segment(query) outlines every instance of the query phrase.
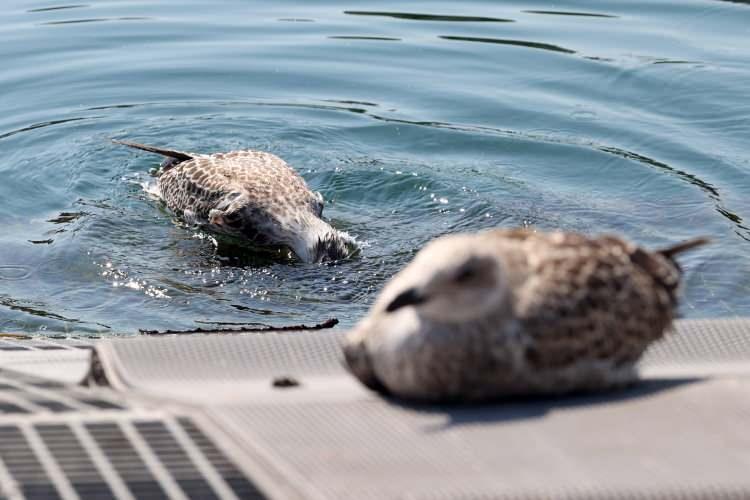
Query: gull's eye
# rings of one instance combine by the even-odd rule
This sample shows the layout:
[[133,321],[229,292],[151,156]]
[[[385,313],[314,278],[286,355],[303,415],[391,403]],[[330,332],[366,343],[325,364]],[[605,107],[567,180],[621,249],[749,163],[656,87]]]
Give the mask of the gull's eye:
[[426,297],[417,290],[412,288],[400,293],[386,308],[386,312],[392,312],[407,306],[415,306],[423,303],[426,301]]
[[454,281],[458,283],[463,283],[467,282],[471,280],[477,276],[477,272],[474,266],[466,265],[461,267],[458,272],[454,277]]

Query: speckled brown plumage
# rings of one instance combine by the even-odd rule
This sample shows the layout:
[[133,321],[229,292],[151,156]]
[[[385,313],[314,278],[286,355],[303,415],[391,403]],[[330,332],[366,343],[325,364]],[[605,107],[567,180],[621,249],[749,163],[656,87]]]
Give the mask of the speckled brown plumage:
[[158,178],[158,185],[164,200],[171,209],[179,213],[189,210],[194,212],[197,217],[208,220],[210,209],[215,208],[216,202],[221,196],[237,190],[246,190],[260,203],[283,215],[296,210],[305,209],[319,217],[322,213],[323,207],[322,199],[310,190],[301,176],[290,167],[280,158],[270,153],[250,150],[243,150],[207,155],[193,155],[191,159],[180,163],[164,171]]
[[664,335],[673,320],[681,271],[672,256],[706,241],[698,240],[659,252],[650,252],[613,235],[594,238],[569,233],[542,233],[519,230],[495,230],[476,234],[454,235],[437,239],[425,247],[410,264],[387,284],[367,317],[349,334],[343,350],[350,370],[366,384],[404,397],[433,400],[481,400],[506,396],[602,389],[627,383],[635,377],[633,367],[648,345]]
[[354,249],[354,240],[345,233],[337,231],[321,219],[323,208],[323,197],[309,189],[303,178],[279,157],[263,151],[245,150],[211,154],[196,154],[158,148],[126,141],[114,142],[166,156],[158,177],[158,194],[169,208],[188,222],[199,224],[215,232],[237,236],[257,245],[282,245],[290,247],[301,260],[311,262],[344,258]]

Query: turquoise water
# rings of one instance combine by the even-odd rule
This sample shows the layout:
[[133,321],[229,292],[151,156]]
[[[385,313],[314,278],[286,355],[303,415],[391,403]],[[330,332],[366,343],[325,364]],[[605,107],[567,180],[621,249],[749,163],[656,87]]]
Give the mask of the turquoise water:
[[[438,234],[498,226],[519,226],[622,233],[643,244],[659,246],[698,235],[711,235],[714,244],[685,256],[686,288],[681,314],[690,318],[750,314],[750,93],[750,1],[629,1],[495,2],[409,2],[85,1],[78,3],[9,0],[0,12],[0,221],[0,330],[34,332],[133,333],[140,329],[193,328],[248,324],[282,325],[338,317],[345,328],[362,316],[386,279],[407,263],[418,248]],[[251,147],[270,151],[286,159],[327,199],[326,217],[368,244],[359,258],[331,266],[275,263],[216,250],[203,235],[178,223],[140,188],[160,158],[109,144],[111,136],[201,153]]]

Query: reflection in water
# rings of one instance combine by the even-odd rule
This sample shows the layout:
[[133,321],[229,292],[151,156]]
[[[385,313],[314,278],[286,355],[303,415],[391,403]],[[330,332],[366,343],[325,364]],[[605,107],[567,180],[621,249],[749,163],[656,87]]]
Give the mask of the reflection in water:
[[252,247],[246,244],[239,242],[235,242],[223,236],[216,236],[215,256],[220,266],[225,266],[243,268],[263,268],[277,263],[292,264],[296,262],[290,250],[282,247]]
[[511,19],[491,17],[472,16],[450,15],[443,15],[412,13],[384,12],[375,11],[344,11],[344,14],[364,16],[375,16],[409,20],[434,21],[459,22],[515,22]]
[[[738,225],[742,223],[742,218],[739,216],[725,209],[718,207],[717,206],[717,211],[729,219],[738,224]],[[741,225],[740,227],[747,229],[747,227]]]
[[491,38],[458,36],[451,36],[443,35],[438,38],[449,40],[487,43],[509,45],[520,46],[539,49],[570,54],[575,54],[575,51],[555,45],[543,43],[517,40]]
[[358,40],[370,40],[391,41],[401,41],[401,38],[382,37],[374,36],[347,36],[341,35],[343,36],[329,36],[326,38],[333,39]]
[[103,117],[95,116],[89,117],[78,117],[63,119],[53,120],[36,123],[25,127],[0,134],[0,140],[20,133],[29,131],[40,128],[77,121],[97,119]]
[[55,224],[67,224],[87,215],[89,215],[85,212],[61,212],[58,216],[46,221]]
[[538,10],[525,10],[522,12],[527,13],[549,15],[573,16],[586,17],[611,18],[617,18],[618,16],[596,13],[578,12],[560,11]]
[[702,64],[698,61],[680,60],[659,59],[654,61],[651,63],[653,64]]
[[[117,109],[124,109],[137,107],[142,106],[149,104],[150,103],[140,103],[136,104],[115,104],[100,106],[86,108],[86,111],[104,110]],[[158,104],[157,102],[153,104]]]
[[77,8],[90,7],[86,4],[75,4],[73,5],[51,6],[52,7],[37,8],[28,10],[26,11],[30,13],[43,12],[59,10],[72,9]]
[[[67,232],[69,230],[68,225],[86,216],[91,215],[87,212],[81,212],[62,212],[56,217],[47,220],[46,222],[61,226],[44,232],[45,236],[63,233]],[[27,239],[28,242],[39,245],[44,244],[48,245],[54,243],[55,240],[51,238],[40,238],[38,239]]]
[[100,22],[123,21],[136,21],[147,20],[152,19],[147,17],[134,16],[130,17],[102,18],[97,18],[77,19],[73,20],[53,21],[45,22],[39,24],[41,25],[66,25],[70,24],[93,23]]
[[692,174],[679,170],[664,163],[645,156],[618,148],[609,146],[596,146],[601,151],[625,158],[635,160],[641,163],[655,167],[673,173],[679,177],[709,193],[710,197],[718,201],[719,199],[719,193],[717,189],[709,183]]
[[6,295],[0,295],[0,306],[13,310],[20,311],[30,315],[51,319],[67,323],[71,323],[94,324],[104,328],[110,329],[109,326],[99,323],[91,323],[73,318],[69,318],[62,315],[51,312],[47,306],[41,302],[15,299]]
[[240,311],[267,316],[268,315],[273,315],[278,312],[268,309],[262,309],[250,307],[238,304],[230,304],[230,306]]
[[348,105],[358,105],[374,107],[378,107],[378,104],[364,101],[346,100],[324,99],[323,102],[330,102]]

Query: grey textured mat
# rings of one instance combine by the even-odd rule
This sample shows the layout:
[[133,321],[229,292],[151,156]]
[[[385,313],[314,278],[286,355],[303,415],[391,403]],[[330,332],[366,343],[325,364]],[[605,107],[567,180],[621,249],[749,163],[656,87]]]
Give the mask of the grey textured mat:
[[[289,332],[277,334],[215,335],[195,335],[175,337],[124,339],[100,342],[97,346],[97,353],[104,359],[110,381],[120,389],[132,388],[162,390],[179,389],[182,384],[189,383],[192,387],[241,381],[262,380],[285,375],[318,378],[323,376],[344,375],[338,347],[344,334],[340,329],[309,332]],[[641,371],[648,377],[684,377],[750,373],[750,319],[727,319],[723,320],[684,320],[676,322],[676,332],[669,335],[649,349],[640,364]]]
[[92,341],[84,341],[76,339],[43,339],[39,338],[25,339],[15,339],[1,338],[0,343],[0,369],[11,369],[16,372],[26,373],[31,375],[44,376],[54,380],[72,383],[77,383],[81,381],[89,370],[89,362],[93,345]]
[[653,383],[609,397],[586,397],[463,408],[408,407],[374,398],[299,398],[289,393],[288,398],[210,410],[218,425],[241,438],[251,460],[282,475],[296,487],[301,496],[324,498],[559,498],[584,496],[595,498],[750,498],[750,433],[746,432],[750,409],[750,380],[717,379],[698,383]]
[[647,374],[660,369],[664,372],[681,369],[687,374],[698,374],[745,373],[750,369],[750,321],[746,318],[736,318],[734,319],[700,320],[683,320],[676,323],[676,332],[671,334],[648,350],[641,362],[641,366]]
[[[739,319],[716,321],[679,321],[678,332],[652,348],[641,364],[646,379],[633,389],[602,395],[511,402],[469,407],[408,406],[381,398],[360,386],[341,366],[338,346],[343,332],[329,331],[250,335],[197,336],[104,341],[95,347],[113,387],[155,401],[171,401],[174,406],[192,408],[213,423],[216,439],[236,451],[239,462],[271,498],[750,498],[750,433],[746,431],[750,415],[750,321]],[[274,387],[276,377],[291,377],[301,384],[296,387]]]
[[191,398],[202,391],[194,391],[197,386],[207,391],[213,386],[225,387],[229,384],[271,379],[276,376],[290,376],[323,377],[344,374],[339,357],[339,343],[343,337],[343,331],[329,330],[308,332],[292,332],[276,334],[242,334],[200,335],[104,341],[97,348],[97,352],[106,370],[107,378],[113,386],[119,389],[139,389],[167,393],[189,389]]
[[162,409],[131,403],[126,396],[104,389],[90,390],[4,370],[0,374],[0,498],[17,499],[128,499],[258,499],[265,498],[250,479],[195,420],[176,412],[165,413]]

